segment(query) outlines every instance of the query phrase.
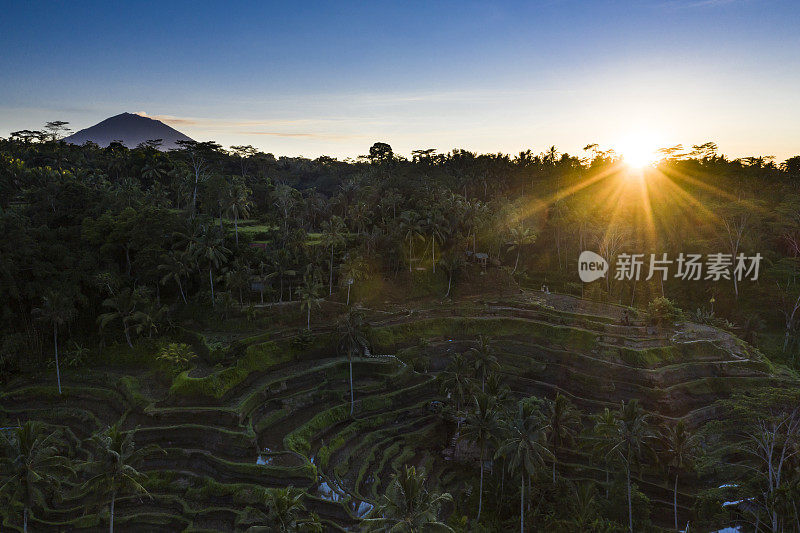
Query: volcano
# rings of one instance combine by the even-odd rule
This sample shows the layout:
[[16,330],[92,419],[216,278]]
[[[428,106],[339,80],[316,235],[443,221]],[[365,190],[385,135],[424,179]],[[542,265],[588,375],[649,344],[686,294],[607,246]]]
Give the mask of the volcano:
[[162,122],[145,116],[125,112],[106,119],[93,126],[79,131],[65,138],[66,142],[80,145],[89,141],[97,144],[102,147],[107,147],[112,141],[121,141],[127,148],[134,148],[145,141],[161,139],[162,143],[159,149],[166,150],[178,148],[177,141],[182,140],[192,140],[191,138]]

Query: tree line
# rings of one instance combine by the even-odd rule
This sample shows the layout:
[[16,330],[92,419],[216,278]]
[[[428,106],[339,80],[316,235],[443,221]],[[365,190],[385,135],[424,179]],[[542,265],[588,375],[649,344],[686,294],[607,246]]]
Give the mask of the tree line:
[[[441,298],[450,296],[469,259],[484,253],[488,267],[506,269],[523,285],[548,287],[593,299],[643,307],[658,297],[667,297],[695,320],[732,329],[779,361],[797,365],[800,360],[799,196],[800,160],[796,156],[778,165],[768,157],[728,159],[711,142],[685,150],[671,146],[644,186],[625,177],[625,168],[614,153],[589,144],[580,157],[561,153],[554,147],[536,155],[530,150],[514,155],[416,149],[409,160],[394,153],[387,143],[376,143],[358,160],[279,158],[247,146],[224,148],[213,142],[181,141],[179,150],[161,151],[158,139],[130,149],[121,144],[75,146],[59,140],[67,123],[53,122],[41,131],[24,130],[0,141],[0,313],[3,317],[0,368],[5,375],[40,361],[66,341],[76,350],[122,340],[131,347],[139,337],[163,334],[186,318],[228,317],[250,306],[289,301],[302,302],[308,329],[321,297],[350,300],[368,280],[385,279],[400,287],[421,272],[441,279]],[[606,280],[584,285],[574,275],[582,249],[597,249],[612,262],[622,253],[760,252],[766,259],[759,283]]]

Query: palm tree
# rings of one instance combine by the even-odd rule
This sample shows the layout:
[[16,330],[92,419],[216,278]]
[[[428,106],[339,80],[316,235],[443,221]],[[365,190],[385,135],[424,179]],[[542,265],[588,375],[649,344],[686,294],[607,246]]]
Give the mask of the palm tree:
[[448,493],[441,494],[427,490],[425,486],[425,474],[424,470],[417,471],[415,467],[406,465],[403,469],[395,473],[388,487],[379,504],[370,514],[376,518],[369,518],[365,520],[368,531],[376,531],[396,533],[423,533],[440,531],[452,533],[453,529],[437,519],[443,503],[452,502],[452,496]]
[[512,274],[516,272],[520,258],[521,248],[525,245],[531,244],[535,242],[537,238],[537,234],[530,229],[520,224],[520,225],[511,228],[509,233],[510,241],[509,251],[516,250],[516,258]]
[[405,240],[407,240],[409,244],[409,272],[412,272],[413,258],[413,241],[422,237],[422,230],[418,214],[413,211],[403,211],[400,216],[399,229]]
[[59,394],[63,393],[61,390],[60,371],[58,353],[58,328],[71,321],[76,316],[76,310],[72,299],[62,292],[51,291],[51,292],[42,297],[42,303],[40,307],[33,310],[34,314],[38,315],[39,320],[51,323],[53,328],[54,349],[58,388]]
[[544,160],[551,164],[555,164],[559,153],[555,146],[551,144],[551,146],[544,154]]
[[594,425],[592,429],[593,436],[593,440],[591,448],[594,453],[604,458],[606,464],[604,469],[606,477],[605,486],[606,498],[608,498],[609,492],[609,473],[611,466],[611,459],[613,459],[611,452],[614,446],[614,436],[617,431],[617,423],[616,414],[607,407],[603,411],[593,416],[594,421]]
[[243,306],[243,290],[248,289],[251,284],[252,271],[248,263],[243,260],[237,260],[225,274],[224,278],[226,288],[230,291],[237,291],[240,306]]
[[392,218],[395,219],[396,217],[396,210],[397,204],[403,200],[403,198],[395,189],[390,189],[384,193],[381,198],[380,203],[383,206],[390,206],[392,209]]
[[363,239],[364,247],[364,253],[368,258],[373,259],[381,243],[386,241],[386,230],[380,222],[375,225],[373,225],[370,231],[365,234]]
[[[278,275],[278,272],[274,270],[270,271],[271,265],[268,259],[264,257],[258,262],[258,271],[256,275],[256,278],[260,284],[259,294],[260,292],[260,303],[264,305],[264,292],[268,285],[270,279]],[[272,291],[271,285],[268,290]]]
[[155,182],[159,179],[165,174],[164,170],[159,167],[157,161],[151,160],[146,163],[142,168],[142,178],[150,181]]
[[208,268],[211,292],[212,306],[215,306],[214,290],[213,269],[218,268],[228,260],[231,252],[224,244],[224,236],[220,230],[213,226],[208,226],[198,239],[195,240],[192,246],[194,256],[198,263],[205,262],[208,264]]
[[172,250],[166,254],[162,255],[162,263],[157,266],[158,270],[162,271],[163,275],[160,282],[163,286],[172,279],[178,286],[180,294],[185,304],[188,303],[186,297],[182,284],[181,279],[189,277],[190,270],[185,253],[176,250]]
[[603,520],[597,518],[598,512],[597,489],[593,481],[580,482],[582,483],[571,484],[572,497],[568,503],[568,518],[555,521],[553,524],[558,526],[559,530],[584,532],[585,531],[604,531],[611,530]]
[[432,262],[432,272],[436,272],[436,241],[442,242],[445,240],[446,232],[446,224],[441,214],[435,210],[430,210],[427,215],[421,223],[422,231],[430,235],[431,240]]
[[43,423],[29,421],[13,430],[10,437],[3,433],[4,454],[0,459],[5,480],[0,487],[0,494],[5,494],[13,507],[22,508],[23,516],[23,531],[27,532],[28,519],[34,507],[43,505],[45,498],[44,486],[57,482],[57,476],[72,471],[69,459],[61,454],[54,444],[56,433],[45,434]]
[[455,354],[452,359],[446,370],[437,377],[440,383],[441,390],[446,393],[455,400],[457,413],[461,411],[461,408],[466,397],[472,388],[472,383],[468,361],[462,354]]
[[511,388],[506,383],[500,374],[493,372],[488,374],[486,381],[485,393],[495,399],[498,409],[505,409],[508,403],[512,400],[511,394]]
[[505,457],[511,469],[520,473],[521,480],[520,491],[520,532],[524,533],[525,480],[533,477],[538,470],[543,468],[546,460],[554,457],[552,453],[547,449],[545,429],[541,421],[534,416],[526,416],[521,406],[518,413],[508,428],[509,434],[497,451],[494,458]]
[[675,475],[673,501],[674,515],[674,528],[678,530],[677,492],[679,474],[691,466],[697,451],[697,436],[688,430],[683,420],[679,420],[676,424],[669,425],[660,433],[660,449],[662,460],[667,467],[672,469]]
[[366,263],[361,256],[356,255],[352,256],[348,256],[346,260],[340,267],[340,278],[342,282],[347,284],[347,298],[346,305],[349,306],[351,286],[355,281],[363,278],[366,272]]
[[310,315],[312,307],[315,306],[320,307],[319,297],[319,293],[322,287],[314,275],[306,275],[304,278],[304,284],[296,288],[301,304],[301,309],[307,309],[307,328],[310,332]]
[[144,300],[144,309],[137,314],[137,320],[136,331],[140,332],[147,331],[149,339],[153,337],[153,333],[158,334],[158,325],[167,319],[168,310],[167,306],[160,306],[153,300]]
[[99,316],[98,320],[101,331],[109,323],[116,320],[120,320],[123,326],[123,330],[128,346],[133,348],[130,332],[141,332],[143,322],[145,318],[144,314],[136,308],[140,300],[137,294],[127,287],[103,301],[102,305],[112,310]]
[[96,452],[92,460],[87,462],[84,467],[91,476],[84,484],[84,488],[96,494],[110,494],[111,498],[109,505],[110,515],[109,532],[113,533],[115,513],[115,506],[116,498],[125,493],[143,494],[149,496],[148,492],[141,483],[146,476],[136,469],[144,456],[155,451],[164,451],[154,445],[136,449],[133,437],[133,432],[122,432],[116,424],[109,427],[104,431],[96,433],[90,438]]
[[364,202],[358,201],[349,207],[346,214],[346,218],[350,221],[352,226],[356,231],[357,235],[360,236],[364,231],[365,226],[368,221],[369,213],[369,208]]
[[638,400],[634,399],[627,403],[623,401],[620,408],[616,414],[616,431],[614,435],[614,445],[609,452],[616,456],[622,463],[625,469],[626,475],[629,522],[629,531],[633,533],[632,503],[631,488],[631,471],[634,465],[640,463],[644,455],[652,451],[649,445],[652,434],[649,422],[649,417],[639,405]]
[[300,531],[304,530],[298,515],[307,512],[302,500],[304,496],[304,492],[290,486],[285,488],[271,488],[266,490],[264,494],[264,502],[268,510],[268,520],[272,530],[287,533]]
[[481,380],[481,391],[485,393],[485,388],[486,378],[490,371],[500,367],[490,337],[479,334],[478,342],[478,346],[471,349],[470,352],[473,356],[473,364],[476,374]]
[[465,204],[465,222],[472,237],[473,251],[472,249],[473,254],[477,252],[476,242],[478,229],[479,227],[486,217],[488,210],[486,204],[478,200],[471,202],[467,201]]
[[235,236],[235,241],[237,245],[239,244],[238,237],[238,221],[240,216],[246,218],[249,214],[249,209],[252,204],[250,198],[251,191],[242,183],[234,183],[227,189],[224,201],[225,211],[234,218]]
[[273,193],[274,199],[274,204],[283,222],[283,232],[284,237],[288,234],[290,217],[297,204],[300,195],[298,191],[290,186],[283,184],[278,184],[275,188]]
[[[287,277],[293,277],[298,273],[292,267],[292,259],[289,251],[285,248],[280,248],[275,250],[273,259],[276,272],[279,278],[279,289],[280,293],[279,297],[279,301],[283,302],[284,286],[284,279]],[[289,293],[289,298],[291,301],[291,287]]]
[[448,274],[448,288],[444,298],[446,298],[450,295],[453,280],[458,274],[464,265],[463,251],[452,249],[445,253],[442,260],[442,264]]
[[334,253],[336,247],[341,246],[345,244],[345,236],[346,226],[340,217],[334,215],[327,221],[323,222],[322,227],[322,237],[321,242],[324,247],[330,249],[330,263],[329,286],[329,296],[332,295],[333,275]]
[[580,429],[580,413],[569,400],[570,399],[558,392],[554,401],[548,403],[545,411],[545,415],[547,423],[547,441],[553,456],[552,471],[552,482],[556,483],[556,466],[558,453],[566,446],[573,444]]
[[[564,226],[567,222],[568,212],[566,203],[562,198],[558,198],[552,205],[550,212],[550,221],[553,227],[556,246],[559,272],[562,268],[561,255],[561,245],[562,237],[561,233]],[[556,187],[560,189],[560,185]]]
[[360,352],[367,342],[364,332],[364,313],[359,309],[351,309],[339,319],[338,330],[340,340],[339,345],[346,350],[349,366],[349,372],[351,399],[350,415],[352,416],[354,411],[353,363],[353,355]]
[[480,449],[480,472],[479,505],[476,519],[479,523],[482,510],[482,502],[484,478],[484,464],[486,449],[491,443],[495,436],[498,429],[498,414],[496,408],[494,399],[482,393],[474,397],[475,410],[467,416],[461,437],[466,440],[474,443],[478,445]]

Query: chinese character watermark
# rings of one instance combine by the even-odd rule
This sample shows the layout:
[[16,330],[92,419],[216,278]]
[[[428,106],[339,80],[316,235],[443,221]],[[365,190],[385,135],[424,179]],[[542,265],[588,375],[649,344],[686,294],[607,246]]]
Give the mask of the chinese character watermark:
[[[613,276],[615,280],[649,280],[654,278],[666,281],[670,276],[676,279],[691,281],[713,281],[732,280],[741,281],[746,279],[757,281],[762,257],[760,253],[750,256],[740,253],[735,258],[732,254],[720,253],[703,254],[681,253],[673,260],[669,258],[667,253],[655,254],[635,254],[622,253],[617,256]],[[588,283],[605,276],[610,270],[608,260],[591,251],[585,251],[580,254],[578,264],[581,281]]]

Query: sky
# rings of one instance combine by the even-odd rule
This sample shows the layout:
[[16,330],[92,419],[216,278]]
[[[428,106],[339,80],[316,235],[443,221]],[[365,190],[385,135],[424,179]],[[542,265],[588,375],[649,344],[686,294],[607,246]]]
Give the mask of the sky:
[[579,157],[588,143],[611,149],[642,137],[663,147],[717,142],[722,152],[732,156],[773,155],[780,161],[800,153],[800,3],[796,0],[681,0],[477,2],[176,2],[36,2],[3,0],[0,25],[0,137],[18,129],[39,129],[45,121],[66,120],[75,131],[122,112],[139,112],[160,119],[197,140],[215,140],[224,146],[248,144],[275,155],[357,157],[379,140],[407,157],[413,149],[435,148],[443,153],[457,147],[480,152],[544,151],[550,144]]

